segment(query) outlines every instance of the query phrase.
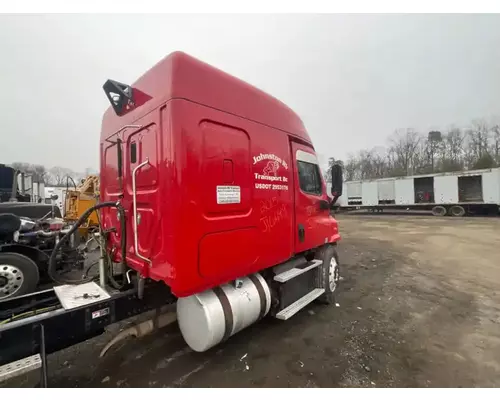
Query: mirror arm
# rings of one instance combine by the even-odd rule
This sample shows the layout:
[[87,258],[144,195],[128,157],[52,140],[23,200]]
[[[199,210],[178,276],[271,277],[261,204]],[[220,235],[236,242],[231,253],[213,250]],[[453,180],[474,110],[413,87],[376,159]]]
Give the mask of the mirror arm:
[[333,206],[340,196],[341,195],[339,195],[336,193],[332,193],[333,197],[332,202],[331,200],[331,205]]

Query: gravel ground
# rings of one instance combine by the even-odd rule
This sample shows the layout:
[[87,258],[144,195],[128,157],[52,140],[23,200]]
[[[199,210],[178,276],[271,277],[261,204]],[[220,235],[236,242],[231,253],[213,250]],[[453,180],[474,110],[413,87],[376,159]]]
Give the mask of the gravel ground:
[[[409,216],[368,215],[340,215],[339,220],[343,237],[339,250],[342,266],[342,288],[337,300],[338,306],[311,305],[286,322],[268,318],[230,338],[228,342],[202,354],[189,351],[175,324],[143,339],[127,341],[100,360],[98,355],[103,346],[123,324],[100,337],[49,356],[49,382],[51,386],[70,387],[392,387],[500,387],[500,219],[472,218],[459,219]],[[35,386],[38,375],[32,374],[16,382],[11,381],[10,386]]]

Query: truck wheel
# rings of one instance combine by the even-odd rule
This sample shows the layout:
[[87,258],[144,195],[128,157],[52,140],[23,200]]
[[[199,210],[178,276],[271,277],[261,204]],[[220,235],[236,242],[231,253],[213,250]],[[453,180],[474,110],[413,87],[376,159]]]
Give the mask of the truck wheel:
[[455,217],[461,217],[465,215],[465,210],[462,206],[456,205],[454,206],[452,206],[450,210],[450,214]]
[[0,301],[5,299],[19,296],[30,293],[36,290],[39,280],[39,274],[38,267],[34,261],[22,254],[5,252],[7,253],[0,253]]
[[432,215],[436,216],[440,216],[442,217],[446,215],[447,213],[447,211],[445,207],[441,206],[436,206],[432,208]]
[[325,289],[325,293],[317,299],[318,301],[324,304],[335,304],[335,297],[339,284],[340,279],[339,262],[336,246],[329,245],[324,248],[320,254],[323,263],[319,272],[320,276],[320,287]]

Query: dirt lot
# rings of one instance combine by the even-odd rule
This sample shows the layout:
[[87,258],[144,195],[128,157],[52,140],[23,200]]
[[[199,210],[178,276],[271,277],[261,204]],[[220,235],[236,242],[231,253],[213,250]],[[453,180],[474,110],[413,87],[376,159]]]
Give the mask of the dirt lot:
[[[466,219],[396,216],[339,216],[344,238],[340,247],[343,286],[337,300],[339,307],[313,304],[286,322],[267,319],[232,337],[227,343],[203,354],[193,353],[186,347],[175,325],[145,339],[128,341],[103,359],[98,359],[98,353],[110,336],[102,337],[53,355],[49,356],[51,386],[78,387],[98,386],[115,387],[281,387],[451,387],[500,386],[500,219],[470,218]],[[31,376],[15,385],[30,386],[36,378]]]

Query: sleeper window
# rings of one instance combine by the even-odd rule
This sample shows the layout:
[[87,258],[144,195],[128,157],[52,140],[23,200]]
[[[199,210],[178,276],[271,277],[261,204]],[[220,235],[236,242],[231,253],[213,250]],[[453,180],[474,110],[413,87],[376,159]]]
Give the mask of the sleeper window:
[[302,161],[298,161],[298,168],[299,182],[301,190],[307,193],[317,195],[322,195],[322,183],[319,169],[318,165]]

